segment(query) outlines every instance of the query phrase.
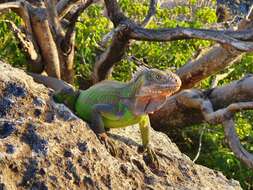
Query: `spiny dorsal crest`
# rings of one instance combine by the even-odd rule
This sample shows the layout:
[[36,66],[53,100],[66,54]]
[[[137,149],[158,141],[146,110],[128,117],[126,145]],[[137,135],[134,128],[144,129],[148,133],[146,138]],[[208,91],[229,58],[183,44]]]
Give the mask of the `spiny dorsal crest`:
[[144,66],[139,66],[141,67],[137,67],[137,69],[133,74],[132,80],[134,80],[138,78],[139,76],[145,72],[149,71],[150,69]]

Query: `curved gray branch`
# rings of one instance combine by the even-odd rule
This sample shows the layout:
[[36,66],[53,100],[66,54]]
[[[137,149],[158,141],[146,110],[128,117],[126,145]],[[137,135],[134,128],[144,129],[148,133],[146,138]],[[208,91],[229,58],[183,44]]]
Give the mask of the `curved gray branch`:
[[22,18],[26,25],[28,32],[32,33],[32,29],[30,21],[30,12],[32,9],[32,5],[28,2],[24,0],[20,0],[18,1],[5,3],[1,3],[0,6],[0,12],[5,11],[3,10],[9,9],[15,12]]
[[231,118],[232,119],[228,119],[224,121],[223,122],[224,130],[226,139],[230,148],[233,152],[237,158],[247,165],[249,168],[253,169],[253,155],[248,152],[248,151],[243,148],[237,135],[235,129],[235,125],[233,119]]
[[[234,122],[232,118],[234,117],[234,113],[239,112],[243,110],[253,109],[253,101],[247,102],[236,102],[229,105],[223,108],[214,111],[212,103],[208,98],[206,98],[202,92],[197,90],[186,90],[181,92],[173,98],[176,103],[177,104],[169,106],[176,106],[177,111],[183,108],[187,110],[192,109],[199,110],[202,115],[202,122],[206,122],[210,124],[223,124],[226,138],[228,142],[230,148],[235,154],[238,159],[239,159],[249,167],[253,169],[253,155],[246,151],[242,146],[239,139],[236,134],[234,127]],[[187,115],[190,116],[190,114]]]
[[115,27],[117,26],[125,20],[127,20],[127,17],[122,13],[116,0],[104,0],[106,7],[107,14],[109,18],[113,23]]
[[[202,29],[184,28],[176,27],[178,28],[158,29],[146,29],[139,27],[134,26],[136,27],[133,27],[130,34],[129,35],[131,39],[146,41],[170,41],[188,39],[197,39],[212,40],[222,44],[226,44],[231,46],[239,50],[244,51],[252,51],[253,49],[253,42],[247,41],[241,41],[240,39],[241,35],[240,32],[236,31],[232,32],[233,31],[226,32],[228,31],[222,31],[212,30]],[[253,31],[253,30],[250,30],[251,33],[249,33],[252,37]],[[234,37],[237,36],[237,38]]]

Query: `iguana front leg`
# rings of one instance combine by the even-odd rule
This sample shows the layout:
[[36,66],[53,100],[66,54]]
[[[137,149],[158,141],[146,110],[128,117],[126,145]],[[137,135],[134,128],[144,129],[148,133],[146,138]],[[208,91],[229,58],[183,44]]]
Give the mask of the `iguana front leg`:
[[150,134],[150,122],[149,117],[148,115],[144,115],[139,123],[140,130],[141,134],[142,142],[144,150],[144,153],[147,153],[148,158],[148,162],[150,162],[150,164],[154,165],[155,168],[157,168],[159,167],[159,163],[156,155],[152,148],[151,148],[149,144]]
[[113,141],[107,136],[106,131],[107,131],[104,125],[103,119],[103,115],[105,117],[109,117],[116,120],[120,117],[121,114],[119,113],[118,115],[115,111],[115,107],[113,105],[107,104],[97,104],[93,106],[92,110],[91,127],[94,132],[95,132],[102,143],[105,144],[106,147],[113,156],[116,156],[117,154],[117,150]]

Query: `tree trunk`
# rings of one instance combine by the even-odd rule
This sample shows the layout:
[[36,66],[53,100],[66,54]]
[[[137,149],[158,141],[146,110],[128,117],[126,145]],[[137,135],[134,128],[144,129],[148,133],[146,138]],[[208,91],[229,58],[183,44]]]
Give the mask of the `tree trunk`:
[[[78,10],[72,10],[71,7],[79,1],[68,1],[64,0],[57,2],[47,0],[44,2],[38,2],[18,1],[0,4],[0,12],[6,9],[10,9],[18,14],[23,20],[25,24],[24,29],[20,30],[15,24],[11,22],[11,27],[21,44],[25,53],[28,55],[29,70],[32,72],[41,73],[44,71],[50,76],[62,79],[72,84],[74,77],[74,71],[73,67],[74,59],[75,34],[74,27],[77,18],[85,8],[87,8],[86,3],[79,4],[75,5]],[[63,17],[71,11],[68,16],[70,19],[67,26],[64,28],[61,23],[65,18]],[[90,1],[89,5],[93,1]]]

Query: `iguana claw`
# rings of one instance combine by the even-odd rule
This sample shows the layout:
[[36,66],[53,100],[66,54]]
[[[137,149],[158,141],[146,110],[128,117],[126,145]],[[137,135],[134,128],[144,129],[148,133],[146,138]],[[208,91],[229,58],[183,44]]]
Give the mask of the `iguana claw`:
[[106,149],[109,151],[112,156],[116,156],[118,151],[117,150],[117,149],[114,142],[113,141],[113,140],[108,137],[106,133],[102,133],[98,135],[98,137],[101,143],[105,145]]
[[144,154],[148,154],[146,156],[146,160],[144,156],[144,158],[147,164],[151,167],[155,169],[158,169],[159,167],[159,162],[156,154],[154,150],[148,146],[148,148],[147,146],[144,150]]

